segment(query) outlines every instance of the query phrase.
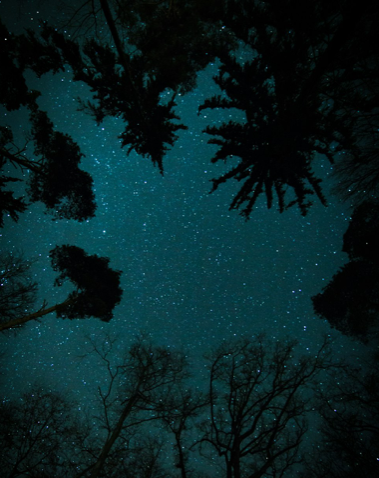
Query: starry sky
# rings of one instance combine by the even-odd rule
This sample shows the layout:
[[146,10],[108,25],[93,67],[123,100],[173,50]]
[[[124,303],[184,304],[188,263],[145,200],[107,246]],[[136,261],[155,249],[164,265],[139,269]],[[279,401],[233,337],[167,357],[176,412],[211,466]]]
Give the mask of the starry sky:
[[[335,336],[335,355],[342,358],[359,352],[360,346],[331,329],[328,323],[314,316],[310,298],[321,290],[347,258],[341,251],[343,234],[348,226],[351,209],[328,192],[332,184],[330,165],[320,156],[315,162],[315,170],[321,175],[329,204],[327,208],[316,202],[304,219],[295,207],[281,214],[274,208],[268,211],[264,198],[258,202],[250,220],[246,222],[237,212],[227,210],[239,184],[228,182],[210,195],[211,181],[225,170],[225,165],[211,164],[214,146],[207,144],[207,136],[201,132],[207,126],[230,118],[239,119],[235,112],[203,110],[199,116],[196,109],[207,98],[219,92],[211,77],[218,71],[216,62],[199,74],[197,87],[191,93],[177,97],[177,112],[189,129],[179,132],[179,139],[164,159],[165,175],[161,176],[150,160],[122,150],[118,136],[123,130],[122,120],[108,119],[98,127],[89,116],[77,111],[76,96],[89,97],[85,85],[71,82],[70,71],[37,79],[30,75],[29,86],[41,91],[40,108],[47,111],[57,130],[71,135],[85,155],[81,166],[93,176],[97,205],[96,218],[83,223],[51,219],[40,204],[33,204],[17,223],[7,220],[1,236],[1,251],[23,250],[26,257],[37,259],[32,272],[39,285],[39,306],[45,298],[50,306],[65,299],[65,291],[53,287],[55,275],[50,266],[49,252],[55,245],[72,244],[83,248],[87,253],[110,257],[110,267],[122,271],[123,298],[109,324],[95,319],[64,321],[52,315],[43,317],[40,323],[30,322],[16,335],[0,336],[2,350],[6,351],[6,372],[1,384],[3,395],[10,396],[38,381],[55,390],[71,389],[80,401],[91,396],[104,375],[90,361],[78,358],[88,349],[88,337],[97,338],[107,334],[118,337],[118,350],[128,347],[139,332],[144,331],[158,344],[185,349],[196,361],[213,345],[223,340],[265,332],[269,338],[284,340],[289,337],[298,339],[300,352],[312,353],[322,341],[324,333]],[[8,0],[0,2],[0,14],[11,31],[18,33],[22,27],[37,27],[39,19],[54,16],[52,2],[22,1],[19,10],[10,10]],[[1,124],[10,124],[20,145],[28,127],[25,112],[8,113],[0,109]]]

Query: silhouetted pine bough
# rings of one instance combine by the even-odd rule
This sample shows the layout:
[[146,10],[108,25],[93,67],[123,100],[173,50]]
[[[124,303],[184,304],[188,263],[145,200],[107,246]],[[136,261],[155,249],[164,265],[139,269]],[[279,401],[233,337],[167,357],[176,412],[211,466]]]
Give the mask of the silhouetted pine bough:
[[[50,71],[56,74],[61,68],[61,64],[53,48],[43,43],[30,31],[25,35],[16,36],[9,33],[0,20],[1,61],[3,66],[0,72],[0,102],[9,111],[19,110],[25,107],[29,112],[31,130],[22,147],[15,144],[13,132],[8,125],[0,126],[0,166],[4,173],[0,175],[0,227],[4,225],[3,215],[8,214],[14,221],[18,220],[19,214],[26,210],[28,201],[33,202],[40,201],[44,203],[49,213],[56,219],[72,219],[83,221],[94,216],[96,207],[92,187],[93,182],[90,175],[78,167],[83,156],[79,147],[70,136],[54,130],[53,125],[46,112],[40,110],[37,104],[37,99],[42,93],[28,89],[25,74],[30,68],[39,76]],[[27,182],[27,199],[14,197],[14,193],[3,188],[10,187],[9,183],[23,181],[18,171],[31,173]],[[14,176],[4,172],[11,170],[13,166]],[[30,141],[34,146],[33,152],[30,149]]]
[[321,180],[313,173],[313,164],[318,154],[323,155],[332,163],[337,162],[337,177],[342,183],[335,189],[346,198],[352,195],[365,197],[377,189],[379,164],[378,150],[379,56],[376,48],[378,32],[374,25],[378,17],[378,10],[365,1],[358,10],[354,2],[346,1],[337,5],[322,1],[304,4],[291,0],[279,3],[231,2],[224,16],[225,23],[236,35],[250,54],[250,58],[241,61],[235,53],[223,52],[219,74],[214,78],[223,93],[203,102],[199,109],[236,108],[243,114],[245,121],[238,123],[232,120],[219,126],[209,126],[204,131],[213,136],[209,142],[220,146],[211,162],[223,161],[235,163],[231,169],[213,181],[213,192],[223,183],[233,178],[242,184],[229,209],[242,209],[240,213],[248,219],[259,196],[265,194],[268,208],[272,206],[275,195],[280,213],[295,204],[299,206],[302,215],[306,215],[311,203],[312,195],[316,195],[323,205],[327,203],[320,187]]

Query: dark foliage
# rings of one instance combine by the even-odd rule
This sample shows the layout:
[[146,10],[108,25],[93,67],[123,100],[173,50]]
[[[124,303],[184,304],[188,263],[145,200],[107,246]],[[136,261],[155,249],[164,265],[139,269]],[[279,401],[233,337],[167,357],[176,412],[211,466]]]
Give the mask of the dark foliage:
[[95,215],[96,206],[92,189],[93,181],[90,175],[78,167],[82,156],[79,147],[69,136],[53,130],[53,125],[45,112],[33,109],[31,116],[32,134],[35,145],[35,153],[41,157],[37,168],[32,168],[28,191],[31,201],[42,201],[46,206],[48,211],[56,218],[74,219],[79,221],[83,221]]
[[149,78],[159,80],[160,84],[165,87],[184,94],[196,87],[197,73],[203,69],[226,49],[231,50],[237,47],[235,36],[222,24],[221,12],[224,7],[223,2],[212,0],[205,2],[201,0],[187,0],[179,2],[167,0],[158,2],[143,2],[134,4],[132,10],[126,3],[118,3],[115,7],[115,11],[118,21],[127,32],[130,48],[137,52],[143,58],[145,71]]
[[18,54],[18,50],[17,39],[14,35],[10,34],[5,26],[0,19],[0,62],[1,66],[0,73],[0,102],[8,111],[17,110],[23,105],[27,105],[29,101],[29,97],[28,90],[25,79],[23,75],[23,68],[15,63],[14,59]]
[[139,154],[150,157],[153,163],[163,172],[163,157],[168,147],[173,145],[177,138],[176,131],[188,128],[183,125],[172,121],[180,118],[174,113],[175,99],[175,93],[168,102],[162,103],[160,96],[167,86],[158,78],[150,77],[146,73],[143,57],[128,55],[121,45],[117,30],[112,19],[107,16],[118,54],[109,45],[101,44],[96,40],[92,39],[86,42],[82,49],[74,42],[65,38],[52,29],[46,28],[44,33],[45,37],[49,37],[62,54],[63,61],[71,66],[73,72],[74,80],[84,82],[90,87],[95,101],[83,101],[82,106],[92,114],[98,124],[107,116],[121,117],[125,122],[125,131],[119,136],[122,140],[122,146],[128,146],[127,154],[134,150]]
[[[20,181],[18,179],[6,176],[0,176],[0,228],[4,227],[4,216],[10,216],[13,221],[17,222],[19,218],[19,214],[24,212],[26,210],[27,206],[23,198],[15,198],[13,192],[8,190],[3,189],[9,183]],[[1,158],[0,160],[0,169],[1,167]]]
[[349,226],[343,237],[343,252],[347,253],[350,260],[365,260],[379,265],[379,251],[378,247],[379,227],[379,201],[371,200],[363,203],[357,207],[353,212]]
[[[277,195],[280,213],[296,203],[304,216],[312,203],[306,198],[315,192],[323,204],[327,204],[320,186],[321,180],[316,178],[311,168],[315,150],[325,152],[324,148],[319,144],[317,138],[332,142],[332,135],[327,132],[328,119],[319,112],[320,103],[312,105],[296,104],[295,99],[291,104],[287,94],[282,96],[274,93],[273,86],[275,81],[272,77],[272,70],[259,58],[241,65],[231,57],[224,57],[224,64],[215,80],[227,96],[218,96],[206,101],[199,109],[210,108],[237,108],[243,111],[246,117],[246,123],[231,122],[215,127],[207,127],[205,132],[215,137],[208,142],[221,146],[211,162],[231,159],[240,160],[237,165],[219,178],[213,180],[213,192],[221,184],[232,178],[245,182],[231,204],[230,209],[238,209],[245,204],[241,214],[248,218],[258,198],[263,192],[266,196],[268,209],[272,206],[274,193]],[[288,196],[288,188],[293,190],[289,200],[285,200]]]
[[72,282],[77,289],[68,296],[69,302],[67,302],[62,307],[58,307],[56,311],[58,317],[71,319],[80,318],[96,317],[107,322],[112,319],[114,307],[121,301],[122,291],[120,287],[120,278],[121,272],[113,270],[109,266],[109,259],[105,257],[100,257],[96,255],[89,255],[82,249],[76,246],[65,245],[61,246],[56,246],[50,253],[53,270],[60,272],[55,282],[55,286],[60,286],[66,281]]
[[364,261],[351,261],[341,268],[333,277],[329,284],[324,288],[322,293],[318,294],[312,298],[315,313],[321,317],[327,319],[331,326],[336,328],[343,333],[348,335],[363,338],[368,335],[370,331],[378,322],[377,318],[379,310],[379,279],[377,266]]
[[[41,93],[28,89],[25,74],[29,68],[38,76],[50,72],[55,73],[62,69],[61,58],[54,47],[41,37],[37,38],[36,34],[30,31],[23,35],[16,36],[8,33],[4,25],[0,22],[0,31],[2,46],[1,51],[0,90],[0,102],[8,111],[17,110],[24,106],[29,109],[32,130],[30,140],[34,141],[36,159],[28,159],[28,151],[26,147],[20,148],[15,145],[12,130],[6,126],[0,126],[0,165],[3,170],[10,165],[21,170],[29,169],[31,173],[28,189],[31,201],[42,201],[46,206],[48,211],[56,218],[74,219],[81,221],[94,216],[96,207],[92,190],[92,177],[78,167],[83,154],[70,136],[53,130],[53,125],[45,112],[39,110],[36,100]],[[0,195],[0,225],[3,225],[2,215],[7,212],[13,220],[17,221],[19,213],[24,212],[27,206],[24,199],[14,197],[13,192],[2,189]],[[0,185],[3,189],[5,183],[20,181],[18,177],[12,177],[7,174],[1,176]]]
[[350,261],[337,272],[323,291],[312,298],[314,309],[319,316],[328,320],[331,325],[345,334],[360,338],[362,340],[366,340],[378,333],[379,291],[379,258],[377,246],[377,240],[379,229],[379,209],[377,201],[366,201],[356,208],[348,228],[344,236],[343,251],[347,253]]
[[[341,69],[350,70],[362,63],[361,46],[367,42],[361,23],[369,19],[368,5],[363,4],[358,13],[351,2],[344,2],[338,7],[330,2],[307,3],[290,0],[281,3],[231,2],[224,18],[226,23],[243,43],[245,50],[250,51],[250,59],[244,63],[227,53],[221,56],[222,66],[215,80],[222,90],[222,96],[216,96],[205,102],[200,108],[237,108],[245,115],[245,122],[231,122],[215,127],[209,127],[204,131],[214,136],[209,142],[221,146],[212,161],[235,159],[238,164],[213,182],[213,192],[221,184],[232,178],[244,183],[231,204],[230,209],[243,208],[241,214],[248,218],[259,196],[264,192],[269,209],[276,193],[280,212],[297,203],[304,216],[312,203],[308,197],[315,193],[322,203],[326,203],[320,187],[320,179],[316,178],[311,167],[317,153],[323,154],[332,162],[336,154],[342,150],[356,157],[361,151],[355,127],[359,122],[365,132],[359,113],[352,122],[351,110],[343,109],[340,101],[346,88],[354,86],[354,77],[341,75]],[[359,81],[364,82],[366,72],[357,71]],[[356,95],[364,100],[366,94],[356,89]],[[373,65],[369,74],[377,67]]]

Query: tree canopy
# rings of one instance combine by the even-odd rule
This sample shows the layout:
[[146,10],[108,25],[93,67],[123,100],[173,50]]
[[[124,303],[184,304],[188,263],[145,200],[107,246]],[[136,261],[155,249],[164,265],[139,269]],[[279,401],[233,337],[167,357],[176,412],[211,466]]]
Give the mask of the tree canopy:
[[[22,180],[16,169],[30,170],[30,177],[27,181],[28,200],[32,202],[40,201],[44,203],[48,212],[56,218],[74,219],[81,222],[94,216],[96,207],[92,185],[93,181],[90,175],[78,167],[83,154],[75,141],[68,135],[54,130],[53,124],[46,112],[40,110],[37,103],[40,92],[28,89],[26,76],[27,70],[32,70],[38,77],[48,72],[55,73],[61,69],[60,57],[56,53],[55,48],[45,42],[30,31],[23,35],[11,35],[0,21],[1,61],[3,66],[0,73],[0,102],[9,112],[25,108],[29,114],[31,130],[22,147],[15,144],[13,132],[8,125],[0,125],[0,164],[2,171],[14,169],[14,177],[4,173],[0,174],[0,226],[4,225],[3,217],[7,212],[13,220],[17,221],[20,214],[27,209],[27,201],[23,198],[16,198],[12,191],[2,189],[7,183],[18,182]],[[31,140],[34,145],[34,159],[27,145]]]
[[61,286],[66,282],[71,282],[75,288],[62,303],[49,307],[45,299],[40,309],[26,315],[19,315],[20,311],[25,312],[25,308],[33,305],[37,285],[29,280],[27,275],[28,269],[27,260],[20,258],[18,263],[11,258],[11,265],[2,272],[5,278],[5,287],[1,288],[0,305],[2,301],[6,312],[1,316],[0,331],[16,328],[32,320],[36,320],[50,313],[55,312],[57,317],[70,319],[96,317],[103,321],[108,322],[113,318],[113,309],[121,301],[122,291],[120,284],[121,271],[112,270],[109,266],[109,258],[95,255],[89,255],[80,247],[69,245],[62,245],[54,248],[50,253],[53,270],[60,273],[56,279],[54,285]]
[[68,297],[69,304],[65,307],[57,310],[57,316],[64,318],[84,318],[93,316],[107,322],[113,317],[113,308],[121,301],[122,291],[120,287],[120,280],[121,272],[113,270],[109,266],[109,258],[93,255],[89,255],[82,249],[76,246],[66,245],[62,246],[56,246],[50,253],[53,270],[61,272],[55,281],[55,286],[61,286],[65,281],[69,281],[75,286],[75,290]]
[[[269,209],[276,194],[280,212],[296,204],[304,216],[312,203],[309,199],[314,193],[322,203],[327,203],[320,185],[321,181],[313,172],[313,164],[318,154],[325,155],[332,164],[341,150],[349,157],[350,165],[347,169],[352,172],[353,164],[363,160],[362,141],[357,140],[359,135],[365,134],[373,140],[378,123],[376,107],[379,91],[375,83],[370,90],[370,101],[365,89],[361,86],[378,66],[372,48],[368,48],[363,59],[361,45],[368,41],[363,25],[371,25],[370,10],[365,1],[358,12],[353,2],[345,1],[340,7],[323,1],[310,4],[289,0],[279,5],[275,2],[232,2],[223,19],[250,54],[243,62],[234,53],[226,52],[220,57],[222,65],[215,80],[223,93],[207,100],[198,108],[238,108],[243,114],[245,122],[230,121],[219,126],[209,126],[204,131],[213,136],[209,142],[220,147],[211,162],[222,160],[237,163],[229,171],[213,181],[213,191],[232,177],[243,184],[231,204],[230,209],[238,209],[243,206],[242,215],[248,218],[259,196],[265,193]],[[345,96],[354,87],[356,105],[360,101],[368,107],[361,113],[346,107]],[[371,126],[363,119],[366,113],[370,116]],[[366,62],[371,65],[368,69],[361,66]]]
[[379,287],[379,275],[378,271],[379,261],[377,246],[377,239],[379,231],[379,207],[377,201],[366,201],[355,209],[348,228],[344,235],[343,250],[348,254],[349,260],[333,277],[323,291],[312,298],[314,309],[319,316],[328,320],[331,325],[346,334],[365,340],[374,336],[378,339]]
[[[331,163],[336,162],[341,194],[345,195],[347,189],[374,188],[378,161],[376,144],[379,121],[377,107],[379,99],[378,58],[374,45],[378,35],[373,23],[379,12],[365,0],[357,12],[354,2],[345,0],[338,5],[323,1],[305,5],[295,0],[287,0],[283,3],[247,1],[211,2],[205,6],[197,0],[125,3],[100,0],[85,3],[75,11],[66,27],[77,33],[87,25],[88,39],[72,38],[45,24],[39,38],[32,32],[10,40],[3,56],[19,90],[18,101],[8,104],[10,94],[4,95],[3,102],[10,110],[29,104],[34,93],[27,90],[23,75],[25,68],[30,68],[39,75],[70,67],[74,80],[86,83],[92,91],[92,99],[81,99],[82,108],[89,111],[99,124],[107,116],[122,117],[125,127],[120,136],[122,146],[148,157],[163,172],[163,160],[167,149],[175,144],[178,130],[187,129],[175,112],[177,94],[190,91],[196,84],[196,74],[217,58],[220,62],[219,72],[214,79],[222,93],[206,100],[199,108],[227,108],[239,110],[245,119],[207,127],[204,131],[212,136],[209,142],[220,146],[211,162],[222,160],[234,163],[231,169],[213,181],[212,192],[230,179],[236,179],[242,186],[230,205],[230,209],[240,209],[243,216],[248,219],[258,198],[264,193],[269,208],[277,201],[279,212],[297,204],[303,216],[307,213],[314,195],[325,205],[326,199],[313,167],[318,155],[326,156]],[[51,204],[51,196],[42,194],[47,184],[39,177],[37,186],[33,181],[34,197]],[[76,182],[88,191],[90,178],[78,173],[69,177],[80,179]],[[98,21],[107,33],[98,34]],[[12,54],[19,58],[18,65],[12,63]],[[74,197],[81,189],[77,187],[71,192]],[[55,133],[56,142],[64,137]],[[61,192],[55,202],[63,200]],[[68,143],[66,149],[76,149]]]

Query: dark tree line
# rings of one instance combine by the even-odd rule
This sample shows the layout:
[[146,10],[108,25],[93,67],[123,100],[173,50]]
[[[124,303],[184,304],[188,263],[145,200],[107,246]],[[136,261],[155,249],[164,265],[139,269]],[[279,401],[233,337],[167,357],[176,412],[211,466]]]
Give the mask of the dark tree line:
[[232,177],[243,184],[231,205],[231,209],[238,209],[243,206],[242,213],[248,219],[259,196],[265,194],[269,209],[276,195],[280,212],[297,203],[304,216],[311,204],[310,197],[315,194],[324,205],[327,201],[322,192],[320,178],[315,177],[312,166],[317,153],[324,155],[333,163],[341,152],[348,157],[348,164],[342,159],[340,171],[344,177],[346,186],[361,179],[367,173],[357,164],[368,163],[372,181],[377,176],[378,160],[376,144],[378,136],[378,87],[376,70],[378,66],[377,33],[373,19],[379,14],[365,2],[359,5],[351,1],[335,3],[321,1],[308,3],[290,0],[282,2],[228,2],[229,9],[225,11],[224,22],[254,55],[254,59],[241,63],[233,53],[227,52],[221,56],[222,65],[215,79],[223,93],[208,100],[199,108],[236,108],[244,113],[245,123],[229,122],[216,127],[210,125],[205,131],[214,137],[209,141],[220,146],[212,161],[233,161],[235,166],[213,182],[213,190]]
[[[228,478],[291,477],[296,470],[303,470],[316,476],[345,476],[336,474],[317,474],[314,464],[307,461],[305,441],[309,418],[319,415],[328,423],[328,429],[323,426],[330,452],[319,462],[323,466],[346,466],[344,456],[337,458],[336,437],[342,425],[348,423],[354,433],[361,433],[357,427],[366,427],[370,436],[361,440],[362,447],[366,447],[379,436],[372,420],[377,415],[377,381],[374,375],[358,381],[330,385],[326,395],[316,395],[322,375],[336,376],[342,369],[331,360],[330,345],[325,341],[314,355],[300,356],[295,342],[288,340],[282,343],[270,341],[261,336],[248,339],[241,339],[222,344],[206,357],[207,380],[190,376],[190,363],[184,353],[168,348],[157,347],[142,336],[131,346],[120,363],[115,363],[113,351],[116,342],[108,338],[100,343],[93,342],[90,352],[97,355],[107,374],[98,390],[97,405],[85,413],[83,407],[53,393],[36,389],[23,396],[21,400],[3,401],[0,457],[4,478],[21,476],[36,477],[130,477],[139,478],[182,477],[223,477]],[[359,463],[361,474],[356,476],[374,477],[378,466],[372,455],[366,464],[364,455]],[[329,417],[330,407],[338,407],[339,414],[334,416],[336,423]],[[352,419],[350,403],[357,401],[361,407],[355,407]],[[371,403],[369,418],[365,403]],[[345,442],[344,454],[348,452],[349,443]]]
[[[290,0],[280,3],[247,1],[210,2],[205,8],[198,1],[142,3],[129,9],[124,4],[114,3],[114,19],[108,2],[101,0],[98,11],[103,12],[119,56],[94,39],[85,44],[80,55],[79,47],[55,36],[54,43],[62,45],[63,56],[73,69],[75,78],[89,84],[98,103],[86,103],[99,123],[106,115],[121,116],[128,123],[125,132],[121,134],[123,144],[152,159],[163,170],[164,144],[174,145],[174,130],[185,126],[169,122],[175,117],[173,110],[175,94],[194,88],[196,73],[216,57],[221,61],[220,73],[214,78],[223,94],[207,100],[198,108],[238,108],[246,118],[244,123],[231,122],[205,128],[205,132],[214,136],[209,142],[221,146],[212,161],[233,161],[238,163],[221,177],[213,180],[213,190],[232,177],[243,184],[231,205],[231,209],[242,209],[242,214],[248,219],[259,196],[265,193],[269,209],[276,195],[280,212],[297,203],[304,216],[311,204],[310,196],[315,194],[324,205],[326,200],[321,188],[321,179],[314,176],[313,165],[317,153],[324,155],[332,162],[337,160],[342,196],[350,187],[357,196],[361,185],[375,191],[378,163],[376,150],[378,125],[378,78],[377,30],[374,25],[379,12],[366,1],[357,8],[355,2],[347,0],[337,5],[322,0],[311,4]],[[159,93],[171,88],[173,95],[164,110],[158,101]],[[251,60],[239,61],[238,56],[240,49],[250,51]],[[128,42],[120,39],[126,28]],[[125,91],[131,92],[127,99]]]
[[[56,219],[69,219],[83,221],[94,217],[96,207],[91,175],[79,168],[83,155],[78,144],[68,135],[56,130],[47,113],[39,108],[38,101],[41,92],[29,88],[27,79],[30,71],[39,77],[49,72],[56,73],[64,69],[56,48],[32,31],[19,35],[10,34],[0,20],[0,64],[0,102],[7,111],[23,110],[28,117],[30,130],[26,135],[24,144],[17,144],[12,130],[9,125],[0,125],[0,227],[4,227],[5,215],[17,222],[19,215],[25,211],[30,203],[41,201],[46,207],[46,211]],[[54,285],[60,286],[65,281],[70,280],[75,288],[63,302],[49,307],[46,300],[36,309],[37,284],[30,279],[28,271],[33,261],[29,261],[19,253],[1,251],[0,330],[17,329],[26,322],[37,320],[53,311],[61,318],[79,318],[96,317],[108,322],[113,316],[112,310],[121,301],[120,272],[109,268],[109,259],[88,254],[77,246],[57,246],[50,252],[53,269],[61,273]],[[13,183],[22,182],[26,177],[25,194],[21,197],[16,197],[15,192],[7,188]]]

